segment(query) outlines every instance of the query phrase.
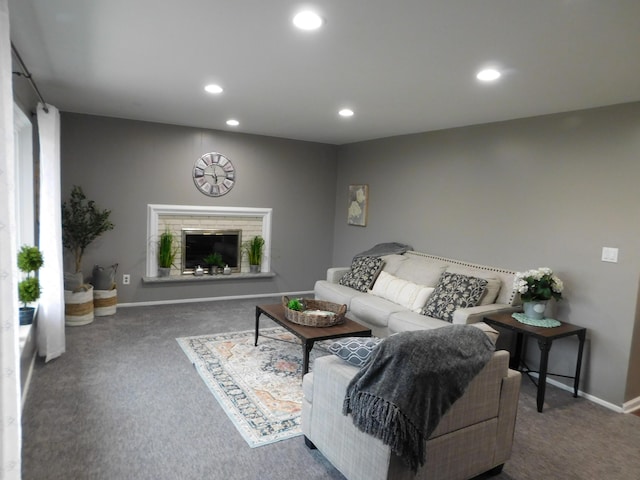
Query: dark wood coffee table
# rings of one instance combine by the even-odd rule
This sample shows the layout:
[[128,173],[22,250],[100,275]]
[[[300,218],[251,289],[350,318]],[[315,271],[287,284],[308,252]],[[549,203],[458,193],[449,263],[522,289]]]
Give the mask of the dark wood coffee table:
[[303,364],[302,373],[303,377],[308,371],[309,365],[309,354],[313,347],[315,342],[317,341],[347,337],[366,337],[371,336],[371,330],[352,320],[345,317],[344,322],[341,324],[328,327],[317,327],[305,326],[291,322],[285,318],[284,309],[283,304],[256,305],[255,336],[255,347],[258,344],[260,316],[263,314],[299,338],[302,342]]

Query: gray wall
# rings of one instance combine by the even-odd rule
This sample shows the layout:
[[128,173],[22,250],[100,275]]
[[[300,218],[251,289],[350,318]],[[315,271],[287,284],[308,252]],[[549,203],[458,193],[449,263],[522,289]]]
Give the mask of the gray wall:
[[[639,378],[626,378],[630,372],[632,338],[635,320],[640,264],[638,241],[640,237],[639,207],[640,203],[640,102],[605,108],[376,140],[342,146],[338,152],[338,182],[333,264],[346,266],[354,254],[380,242],[397,241],[411,244],[418,251],[519,270],[545,266],[551,267],[566,284],[565,299],[556,305],[556,318],[589,328],[581,389],[618,406],[625,400],[625,389],[637,395]],[[348,184],[370,184],[369,220],[366,228],[346,225],[346,212]],[[557,341],[551,351],[551,371],[570,374],[574,366],[577,343],[573,338]],[[619,247],[619,263],[605,263],[600,260],[602,246]]]
[[[347,265],[354,254],[380,242],[397,241],[412,244],[416,250],[519,270],[548,265],[566,282],[565,299],[556,305],[556,318],[589,328],[581,390],[619,406],[640,394],[640,380],[631,365],[640,361],[640,327],[635,328],[640,266],[638,249],[640,190],[635,186],[640,175],[640,102],[612,107],[370,141],[338,147],[248,135],[64,113],[62,119],[63,198],[76,183],[103,207],[112,209],[116,228],[90,246],[83,265],[86,274],[94,263],[120,263],[119,274],[131,273],[132,286],[118,286],[120,303],[309,290],[329,265]],[[145,262],[147,203],[274,207],[273,269],[278,275],[272,280],[166,287],[141,285]],[[231,157],[238,170],[238,183],[230,194],[215,200],[196,192],[189,174],[196,157],[215,149]],[[370,185],[369,220],[366,228],[346,225],[347,185],[361,183]],[[572,373],[578,343],[572,338],[557,341],[551,352],[551,372]],[[620,248],[619,263],[602,263],[600,258],[603,245]]]
[[[118,262],[118,303],[260,294],[312,290],[315,279],[324,276],[331,259],[332,225],[335,208],[336,155],[334,146],[266,137],[67,113],[63,113],[61,123],[62,198],[67,200],[73,184],[80,185],[89,199],[95,200],[99,207],[111,209],[115,229],[106,233],[89,246],[83,260],[83,273],[88,277],[94,264],[109,265]],[[273,279],[221,281],[193,284],[150,285],[140,282],[145,273],[146,239],[146,206],[151,203],[159,204],[273,207],[271,266],[276,275]],[[203,154],[212,151],[222,152],[232,160],[237,172],[237,183],[230,193],[220,198],[207,197],[195,189],[191,175],[194,162]],[[131,274],[131,286],[121,285],[123,273]],[[73,269],[67,254],[64,264],[67,270]]]

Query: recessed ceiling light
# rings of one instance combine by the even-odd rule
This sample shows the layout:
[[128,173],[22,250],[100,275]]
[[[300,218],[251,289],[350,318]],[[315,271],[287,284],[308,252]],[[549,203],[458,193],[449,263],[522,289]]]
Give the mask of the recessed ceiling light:
[[320,16],[314,12],[310,11],[302,11],[294,16],[293,20],[293,24],[298,28],[304,30],[315,30],[321,27],[324,22]]
[[350,117],[354,115],[354,111],[350,109],[346,108],[342,109],[338,112],[340,116],[345,117]]
[[477,73],[476,78],[481,81],[487,82],[494,81],[500,78],[502,74],[498,70],[489,68],[481,70]]
[[230,119],[226,121],[226,124],[230,126],[234,126],[234,127],[239,125],[239,121],[234,119]]
[[209,93],[216,94],[222,93],[224,89],[220,86],[216,84],[208,84],[210,85],[206,85],[204,89]]

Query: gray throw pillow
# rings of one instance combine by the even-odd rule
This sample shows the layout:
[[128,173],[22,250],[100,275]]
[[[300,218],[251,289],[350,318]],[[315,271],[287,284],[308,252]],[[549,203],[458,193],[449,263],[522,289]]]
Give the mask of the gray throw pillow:
[[344,360],[354,366],[361,367],[365,364],[381,340],[375,337],[348,337],[337,340],[329,346],[329,351],[333,354]]
[[350,287],[362,292],[366,292],[371,288],[383,266],[383,260],[379,257],[366,256],[353,259],[350,270],[339,280],[339,284]]
[[441,277],[436,288],[427,301],[422,313],[427,316],[447,321],[452,323],[453,317],[453,312],[460,308],[466,308],[476,306],[486,288],[487,280],[479,278],[458,274],[445,272]]

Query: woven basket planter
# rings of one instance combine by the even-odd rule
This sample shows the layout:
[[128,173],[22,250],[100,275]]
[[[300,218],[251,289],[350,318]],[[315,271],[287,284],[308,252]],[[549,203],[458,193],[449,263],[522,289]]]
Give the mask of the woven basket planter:
[[112,315],[116,313],[117,305],[117,289],[108,290],[98,290],[94,289],[93,298],[94,313],[96,317]]
[[68,326],[79,326],[88,324],[94,321],[93,288],[91,285],[86,291],[82,290],[82,291],[75,292],[67,290],[64,291],[65,307],[65,324]]
[[[344,304],[340,305],[335,303],[325,301],[310,299],[305,299],[301,300],[304,305],[304,311],[298,311],[289,309],[287,305],[290,299],[287,296],[283,296],[282,301],[286,319],[294,323],[306,326],[319,327],[328,327],[343,323],[347,308]],[[313,313],[313,311],[328,312],[332,314]]]

